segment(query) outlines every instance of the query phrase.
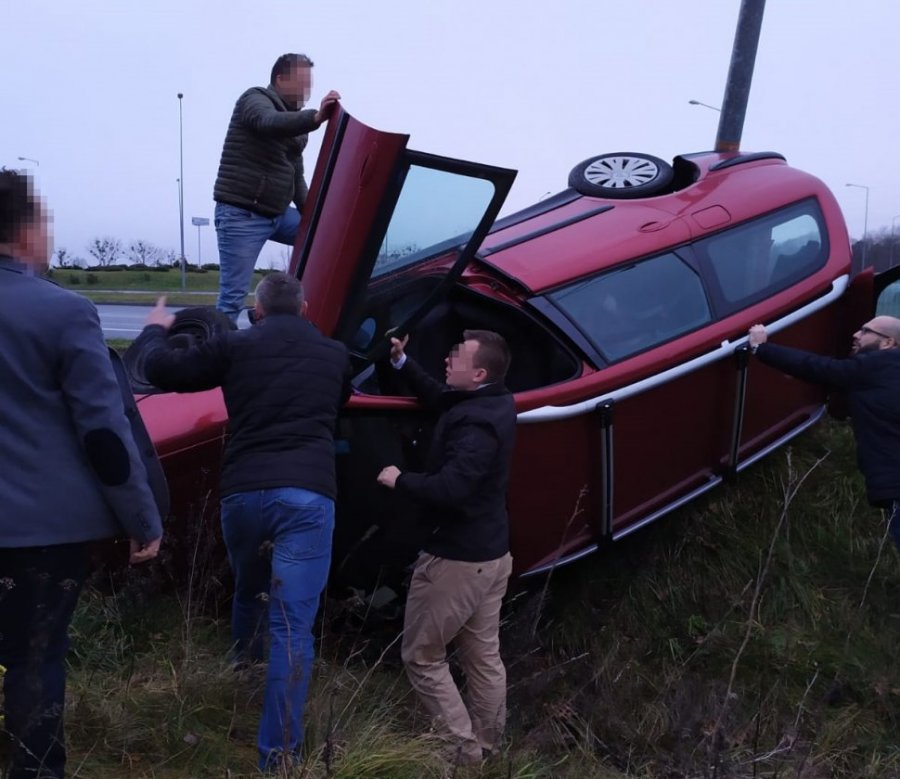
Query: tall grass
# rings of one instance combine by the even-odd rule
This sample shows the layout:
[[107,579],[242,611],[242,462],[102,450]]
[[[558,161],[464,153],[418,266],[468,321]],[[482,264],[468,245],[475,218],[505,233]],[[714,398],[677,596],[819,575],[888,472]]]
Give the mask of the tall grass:
[[[509,721],[506,746],[478,772],[446,766],[401,671],[396,624],[352,631],[341,617],[342,602],[334,596],[326,602],[319,629],[319,651],[306,720],[307,761],[283,772],[284,777],[401,778],[450,776],[595,778],[638,777],[900,777],[900,663],[898,659],[900,568],[879,513],[866,505],[847,429],[827,423],[701,502],[604,551],[513,593],[505,610],[502,643],[509,674]],[[67,719],[72,777],[237,777],[254,775],[256,727],[264,679],[259,668],[236,673],[227,664],[228,631],[223,592],[209,585],[211,573],[200,571],[176,593],[127,580],[104,594],[95,589],[85,596],[74,621]]]

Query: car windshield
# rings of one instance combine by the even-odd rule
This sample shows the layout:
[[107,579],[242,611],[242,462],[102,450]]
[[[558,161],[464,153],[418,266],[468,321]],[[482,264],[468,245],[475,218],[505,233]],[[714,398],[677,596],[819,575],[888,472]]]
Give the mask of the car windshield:
[[495,185],[489,180],[411,164],[405,178],[402,190],[390,220],[371,275],[373,280],[416,264],[465,243],[480,222],[495,193]]

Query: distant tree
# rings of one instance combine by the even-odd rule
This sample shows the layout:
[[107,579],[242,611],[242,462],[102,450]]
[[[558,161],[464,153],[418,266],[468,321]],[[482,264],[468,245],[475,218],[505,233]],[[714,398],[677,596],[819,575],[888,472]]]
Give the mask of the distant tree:
[[63,247],[60,247],[55,250],[56,262],[60,268],[64,268],[68,267],[70,261],[68,257],[69,253],[67,249]]
[[401,246],[388,247],[385,245],[379,253],[375,265],[376,268],[383,268],[393,265],[409,255],[419,251],[421,247],[416,244],[411,243]]
[[165,250],[149,242],[141,240],[136,240],[131,243],[128,250],[128,258],[131,262],[148,266],[159,266],[166,256]]
[[96,238],[88,245],[89,254],[96,260],[96,264],[102,267],[107,267],[118,263],[124,256],[123,248],[120,240],[106,236],[108,237]]

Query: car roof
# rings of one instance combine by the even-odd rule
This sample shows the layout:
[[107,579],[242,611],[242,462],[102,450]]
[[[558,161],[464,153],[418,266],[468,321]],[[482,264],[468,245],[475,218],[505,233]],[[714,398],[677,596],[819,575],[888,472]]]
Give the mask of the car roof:
[[735,155],[708,152],[684,156],[675,161],[691,168],[691,181],[671,194],[632,200],[614,200],[561,193],[544,209],[533,207],[498,222],[479,248],[478,258],[531,292],[539,293],[617,265],[659,253],[807,197],[816,196],[832,198],[824,184],[815,177],[788,166],[780,155],[769,153]]

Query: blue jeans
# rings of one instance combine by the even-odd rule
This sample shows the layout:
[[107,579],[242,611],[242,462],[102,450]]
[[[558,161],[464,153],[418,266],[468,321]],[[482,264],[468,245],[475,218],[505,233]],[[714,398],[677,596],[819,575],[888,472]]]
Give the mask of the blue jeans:
[[302,718],[314,656],[313,625],[329,570],[334,519],[334,501],[324,496],[301,488],[277,488],[225,496],[221,502],[221,517],[224,539],[235,578],[232,625],[235,648],[239,656],[260,659],[262,652],[262,635],[267,616],[270,646],[265,695],[258,737],[261,770],[271,769],[281,754],[292,755],[298,753],[303,742]]
[[11,760],[6,773],[0,768],[0,774],[11,779],[38,777],[63,779],[66,755],[63,728],[66,677],[65,656],[69,645],[68,628],[80,593],[88,573],[91,546],[88,542],[40,547],[0,549],[0,664],[6,667],[3,683],[6,733],[11,742]]
[[300,221],[300,212],[291,206],[281,215],[275,218],[263,216],[247,210],[223,203],[215,203],[214,221],[217,234],[220,268],[220,290],[216,307],[236,322],[240,312],[245,306],[245,300],[248,293],[255,264],[266,241],[270,240],[293,246]]

